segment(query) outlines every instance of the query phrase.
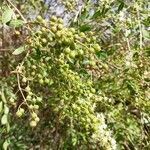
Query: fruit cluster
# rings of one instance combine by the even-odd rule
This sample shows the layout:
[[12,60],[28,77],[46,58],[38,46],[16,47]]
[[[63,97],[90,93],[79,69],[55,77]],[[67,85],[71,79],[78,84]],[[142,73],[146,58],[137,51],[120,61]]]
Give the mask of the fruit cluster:
[[[72,135],[72,130],[70,133],[70,128],[76,132],[79,136],[76,140],[83,139],[82,135],[84,132],[85,140],[90,140],[89,137],[94,133],[98,133],[99,128],[101,121],[96,116],[94,110],[94,102],[96,90],[93,87],[93,81],[91,75],[86,71],[86,67],[89,66],[96,69],[98,61],[96,54],[97,51],[100,51],[100,46],[96,42],[93,32],[84,33],[80,32],[73,28],[68,28],[64,26],[62,19],[52,16],[50,21],[47,21],[40,16],[38,16],[34,23],[37,25],[37,28],[32,30],[26,41],[26,48],[29,52],[29,56],[24,60],[22,74],[21,73],[22,83],[26,85],[24,90],[26,93],[24,102],[27,106],[30,114],[30,126],[35,127],[40,120],[38,114],[43,107],[50,107],[55,117],[56,116],[59,117],[59,121],[61,130],[65,130],[68,137]],[[24,109],[20,105],[16,114],[19,118],[25,113]],[[105,148],[110,143],[106,141],[103,144]],[[50,122],[53,124],[57,124],[58,120],[54,120]],[[101,137],[99,138],[97,142],[101,142]],[[61,116],[59,115],[61,112]]]

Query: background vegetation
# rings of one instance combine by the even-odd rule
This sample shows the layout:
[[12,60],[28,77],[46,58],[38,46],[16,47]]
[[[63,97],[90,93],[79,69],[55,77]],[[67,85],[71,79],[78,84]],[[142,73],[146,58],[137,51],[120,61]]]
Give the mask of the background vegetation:
[[12,149],[16,150],[25,149],[80,150],[131,150],[148,150],[150,147],[150,50],[149,44],[150,40],[149,32],[150,28],[149,4],[149,0],[108,0],[94,1],[86,0],[82,1],[66,0],[61,1],[41,0],[4,0],[0,2],[1,6],[0,15],[1,27],[0,40],[0,145],[0,149]]

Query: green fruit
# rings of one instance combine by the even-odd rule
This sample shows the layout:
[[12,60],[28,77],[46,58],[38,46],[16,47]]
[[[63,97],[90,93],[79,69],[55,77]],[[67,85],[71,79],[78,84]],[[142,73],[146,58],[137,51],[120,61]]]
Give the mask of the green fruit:
[[56,22],[57,21],[57,17],[55,16],[51,16],[51,19],[50,17],[51,21]]
[[32,120],[31,122],[30,120],[30,126],[33,127],[37,126],[37,122]]
[[9,100],[10,103],[14,103],[15,102],[14,98],[11,97]]
[[46,85],[47,84],[49,83],[49,79],[46,78],[45,81]]
[[82,37],[85,37],[85,33],[81,32],[79,35]]
[[42,31],[39,30],[37,33],[37,34],[42,35],[43,34]]
[[69,54],[69,55],[71,58],[75,58],[76,54],[76,52],[75,51],[71,51]]
[[34,108],[32,104],[30,106],[29,104],[29,109],[33,110],[32,109]]
[[37,116],[37,115],[34,111],[31,115],[31,116],[34,120]]
[[39,122],[40,121],[39,117],[36,117],[34,120],[37,122]]
[[56,27],[60,30],[64,29],[63,28],[63,25],[61,24],[60,24]]
[[34,98],[31,100],[35,103],[37,100],[38,99]]
[[16,113],[17,118],[18,117],[21,117],[23,115],[21,111],[20,113],[19,109]]
[[46,44],[47,42],[48,41],[44,38],[41,39],[41,40],[43,44]]
[[91,90],[92,93],[95,93],[96,91],[93,87]]
[[35,72],[31,72],[31,75],[34,76],[35,76]]
[[27,81],[26,77],[23,77],[22,82],[26,83]]
[[56,34],[56,36],[60,38],[62,35],[61,31],[57,31]]
[[29,95],[25,98],[30,101],[32,99],[31,95]]
[[38,78],[42,79],[44,77],[40,74],[38,74]]
[[78,52],[79,55],[83,55],[84,53],[84,52],[81,48]]
[[42,26],[41,31],[45,33],[46,31],[47,33],[47,30],[44,26],[43,28]]
[[33,105],[34,109],[39,109],[39,105],[34,105],[34,107]]
[[96,44],[93,46],[96,51],[100,51],[101,49],[99,45],[100,44]]
[[93,60],[92,60],[88,62],[90,63],[89,64],[94,67],[95,65],[96,67],[96,62]]
[[36,19],[38,20],[36,21],[42,22],[43,20],[43,19],[40,15],[39,16],[38,15]]
[[90,48],[89,51],[90,53],[94,53],[95,51],[95,49],[94,48]]
[[53,33],[57,32],[57,27],[56,26],[52,26],[51,29],[51,30]]
[[16,116],[19,117],[20,117],[24,114],[24,110],[25,109],[21,108],[17,110],[19,111],[16,112]]
[[74,34],[76,31],[74,28],[70,28],[70,31]]
[[65,49],[64,52],[64,53],[69,54],[71,50],[70,49],[69,47]]
[[37,102],[42,102],[42,98],[41,97],[37,97]]
[[34,69],[38,68],[34,65],[32,65],[32,68]]
[[43,78],[42,80],[41,78],[39,81],[40,84],[43,84],[44,82]]
[[61,18],[59,18],[57,19],[58,23],[63,24],[63,19]]

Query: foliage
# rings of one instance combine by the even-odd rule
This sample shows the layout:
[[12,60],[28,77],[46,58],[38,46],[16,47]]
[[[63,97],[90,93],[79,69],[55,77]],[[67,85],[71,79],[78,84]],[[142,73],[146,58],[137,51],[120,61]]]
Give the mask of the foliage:
[[[1,11],[2,17],[1,19],[3,32],[2,37],[2,49],[11,48],[11,53],[2,52],[2,65],[0,85],[0,116],[1,120],[0,137],[0,145],[2,149],[27,149],[31,148],[48,149],[100,149],[104,150],[123,149],[148,149],[150,145],[150,137],[149,133],[150,125],[150,87],[149,48],[148,44],[149,40],[148,28],[149,24],[148,11],[148,1],[143,0],[135,1],[123,1],[105,0],[98,2],[84,1],[84,6],[76,22],[73,18],[71,25],[66,27],[61,17],[51,16],[50,19],[44,19],[47,9],[46,4],[42,1],[24,1],[24,5],[19,1],[10,1],[3,2]],[[72,3],[70,0],[61,2],[71,11],[76,7],[78,3]],[[9,35],[14,44],[6,44],[9,40],[4,36],[6,28],[10,28]],[[39,15],[32,20],[34,12]]]

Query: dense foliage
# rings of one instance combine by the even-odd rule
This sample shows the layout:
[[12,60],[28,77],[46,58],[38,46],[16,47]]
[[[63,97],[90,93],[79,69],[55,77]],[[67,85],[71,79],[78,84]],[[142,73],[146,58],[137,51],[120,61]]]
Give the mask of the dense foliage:
[[[123,149],[148,150],[150,146],[150,67],[149,31],[149,23],[148,10],[149,4],[148,0],[128,1],[115,0],[89,1],[85,1],[79,2],[70,0],[68,1],[36,1],[32,0],[28,1],[11,0],[6,0],[1,3],[1,32],[0,69],[0,116],[1,120],[0,129],[0,148],[5,150],[8,149],[62,149],[66,150],[71,149],[87,150],[91,149],[110,150]],[[67,13],[74,17],[66,21],[62,16],[52,15],[48,15],[50,12],[49,8],[52,3],[59,4],[64,10],[63,14]],[[78,9],[80,4],[82,5],[81,11]]]

